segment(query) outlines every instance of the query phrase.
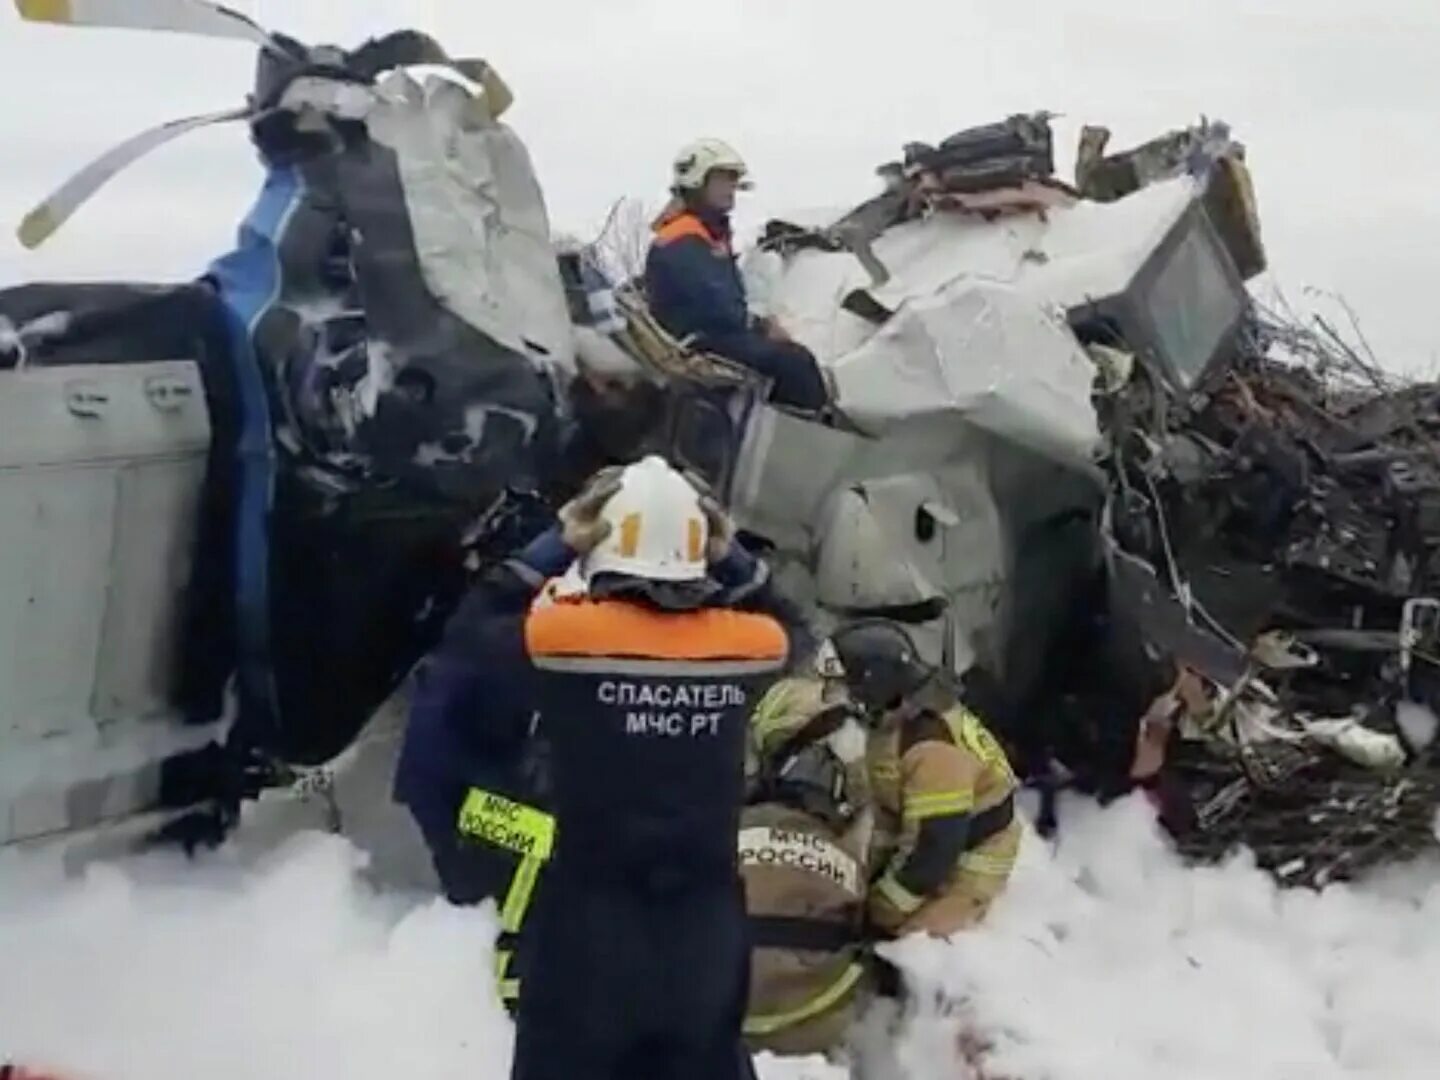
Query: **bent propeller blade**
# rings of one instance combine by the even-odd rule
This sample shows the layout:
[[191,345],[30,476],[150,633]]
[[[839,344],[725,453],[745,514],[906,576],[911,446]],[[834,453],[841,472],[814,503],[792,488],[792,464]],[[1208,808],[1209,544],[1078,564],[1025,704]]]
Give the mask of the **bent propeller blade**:
[[183,134],[211,124],[247,118],[251,113],[247,107],[170,121],[132,136],[92,161],[72,176],[26,216],[17,230],[17,237],[24,248],[34,249],[46,240],[108,181],[143,155]]
[[223,6],[200,0],[14,0],[19,13],[27,21],[79,26],[136,29],[194,34],[204,36],[245,40],[278,51],[282,51],[270,34],[246,16]]

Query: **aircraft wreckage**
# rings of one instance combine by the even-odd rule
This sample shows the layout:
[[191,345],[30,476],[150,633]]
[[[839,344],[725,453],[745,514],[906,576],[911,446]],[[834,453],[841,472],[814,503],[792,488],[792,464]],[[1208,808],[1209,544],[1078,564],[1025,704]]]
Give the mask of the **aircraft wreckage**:
[[820,627],[859,612],[904,619],[1005,735],[1030,782],[1048,796],[1068,785],[1109,797],[1144,786],[1185,853],[1212,858],[1244,842],[1282,882],[1320,884],[1433,843],[1440,568],[1440,387],[1396,387],[1338,336],[1267,318],[1244,287],[1266,264],[1243,147],[1211,122],[1108,156],[1104,129],[1084,130],[1073,184],[1056,179],[1051,127],[1042,113],[966,130],[881,167],[882,192],[838,221],[773,221],[742,264],[756,305],[816,352],[834,393],[820,415],[778,408],[751,374],[666,336],[632,282],[606,280],[590,247],[553,243],[543,196],[522,142],[501,120],[511,94],[494,69],[405,31],[347,50],[310,47],[198,1],[175,26],[100,2],[68,14],[95,23],[233,36],[260,46],[256,84],[243,107],[161,126],[101,156],[25,219],[21,242],[40,244],[117,170],[162,141],[209,123],[245,121],[266,173],[233,251],[186,284],[33,284],[0,291],[0,842],[23,842],[139,821],[187,844],[223,838],[244,800],[270,787],[315,785],[432,642],[475,568],[531,535],[590,468],[658,449],[705,473]]

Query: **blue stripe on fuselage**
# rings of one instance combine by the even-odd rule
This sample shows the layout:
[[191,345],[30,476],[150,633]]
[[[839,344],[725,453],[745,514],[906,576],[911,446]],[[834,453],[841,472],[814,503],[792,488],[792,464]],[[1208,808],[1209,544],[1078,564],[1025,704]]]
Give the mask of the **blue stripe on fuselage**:
[[279,247],[291,217],[305,191],[297,169],[270,170],[256,203],[240,226],[236,249],[212,263],[210,274],[218,284],[227,312],[231,354],[240,395],[241,423],[237,460],[239,470],[235,578],[239,678],[242,704],[241,723],[249,727],[259,720],[272,732],[279,721],[270,650],[269,519],[275,487],[275,455],[271,414],[266,385],[252,336],[260,320],[282,294],[282,280]]

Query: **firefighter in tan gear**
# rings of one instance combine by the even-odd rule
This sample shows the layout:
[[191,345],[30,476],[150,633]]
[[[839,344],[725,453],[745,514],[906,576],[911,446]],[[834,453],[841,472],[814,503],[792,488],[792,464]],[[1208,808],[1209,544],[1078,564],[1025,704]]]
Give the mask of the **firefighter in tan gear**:
[[872,883],[867,906],[870,926],[879,934],[899,937],[917,931],[944,937],[980,922],[1009,879],[1020,845],[1021,826],[1014,813],[1015,775],[1003,749],[977,716],[967,709],[920,657],[910,637],[899,625],[881,620],[863,620],[840,629],[822,648],[822,661],[842,669],[851,698],[874,720],[867,757],[877,820],[871,861],[879,876]]
[[804,676],[782,679],[763,696],[752,717],[746,805],[738,845],[752,940],[750,995],[744,1031],[750,1047],[782,1054],[823,1054],[839,1049],[866,993],[864,906],[868,883],[867,858],[874,815],[869,804],[865,759],[866,736],[842,687]]

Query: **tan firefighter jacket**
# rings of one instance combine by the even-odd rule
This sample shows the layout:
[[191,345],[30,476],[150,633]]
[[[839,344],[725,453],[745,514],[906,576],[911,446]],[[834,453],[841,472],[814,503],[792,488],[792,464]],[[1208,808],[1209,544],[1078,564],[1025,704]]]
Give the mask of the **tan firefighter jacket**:
[[[870,798],[863,729],[852,718],[820,738],[844,768],[844,797],[852,816],[843,824],[780,802],[769,792],[743,812],[739,848],[753,941],[750,1002],[744,1031],[753,1045],[785,1053],[821,1052],[838,1041],[847,1025],[864,973],[862,966],[864,908],[870,873],[867,860],[874,816]],[[845,700],[844,689],[816,678],[794,677],[780,680],[764,695],[753,713],[747,771],[750,780],[813,718]]]
[[[819,713],[846,702],[847,697],[842,687],[818,678],[797,676],[780,679],[763,695],[752,714],[745,766],[747,779],[753,779],[762,761],[772,759],[786,742]],[[863,734],[853,722],[825,738],[845,767],[847,790],[851,803],[857,807],[868,808],[870,803],[869,779]],[[859,737],[850,746],[852,735]]]
[[[843,834],[813,815],[775,803],[764,803],[745,808],[739,840],[740,867],[745,889],[753,945],[749,1005],[743,1031],[755,1044],[790,1053],[820,1052],[843,1032],[864,971],[861,961],[865,898],[867,889],[864,835],[852,829]],[[808,1028],[816,1033],[811,1044],[767,1041]]]
[[1003,748],[976,715],[950,698],[912,707],[871,735],[868,757],[876,820],[871,862],[881,872],[870,893],[869,920],[877,929],[898,935],[920,930],[943,936],[979,921],[1008,878],[1018,851],[1021,829],[1014,817],[1013,796],[1018,784]]

